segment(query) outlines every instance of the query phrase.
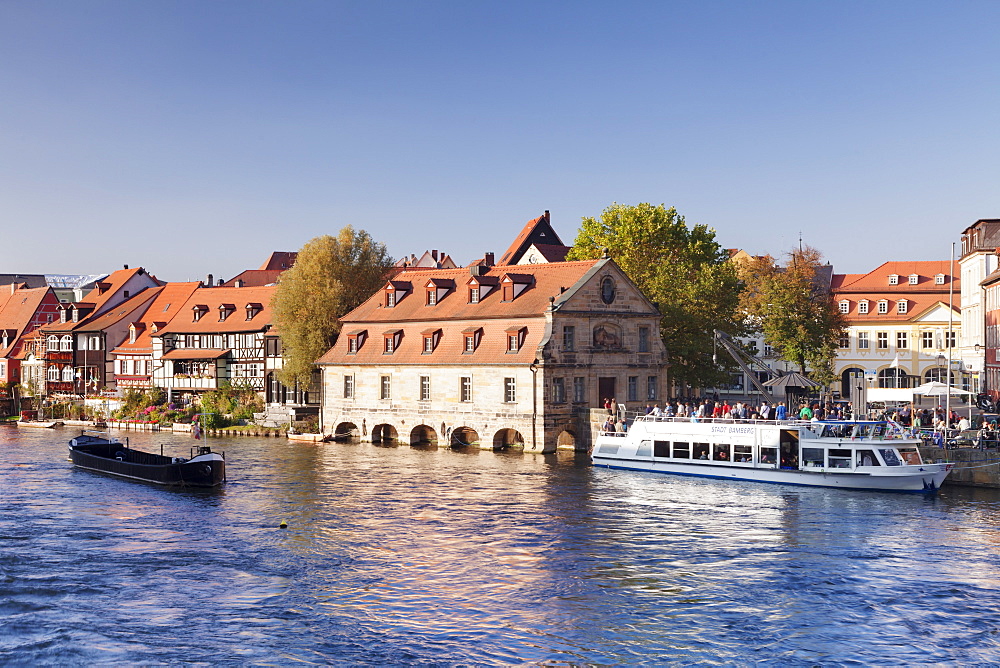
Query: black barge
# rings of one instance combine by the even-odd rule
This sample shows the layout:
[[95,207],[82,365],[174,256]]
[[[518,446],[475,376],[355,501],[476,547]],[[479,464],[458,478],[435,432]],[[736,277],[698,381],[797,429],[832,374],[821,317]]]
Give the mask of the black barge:
[[70,457],[74,465],[80,468],[167,486],[215,487],[225,481],[225,460],[222,455],[212,452],[209,446],[199,446],[190,458],[173,457],[130,449],[127,439],[123,442],[103,434],[94,434],[85,432],[69,441]]

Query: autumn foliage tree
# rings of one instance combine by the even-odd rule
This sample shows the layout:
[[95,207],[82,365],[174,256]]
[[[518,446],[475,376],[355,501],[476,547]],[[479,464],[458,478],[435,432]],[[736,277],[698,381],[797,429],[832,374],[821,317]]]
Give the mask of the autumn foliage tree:
[[657,305],[661,313],[660,333],[666,348],[671,380],[683,386],[702,387],[717,385],[728,378],[728,373],[713,360],[713,330],[719,329],[733,336],[743,335],[745,326],[738,312],[740,284],[728,253],[716,240],[714,230],[704,225],[688,226],[684,218],[673,208],[645,203],[630,206],[616,203],[606,209],[599,218],[584,218],[568,259],[582,260],[600,257],[606,247],[610,255],[647,297]]
[[804,246],[788,253],[786,264],[780,265],[770,256],[757,257],[740,265],[738,270],[745,287],[741,300],[742,308],[752,323],[763,335],[765,342],[774,348],[781,358],[798,366],[801,373],[805,374],[808,366],[814,379],[828,385],[833,379],[833,365],[840,337],[845,329],[845,321],[835,304],[829,288],[829,266],[823,262],[822,254],[812,247]]
[[308,384],[316,360],[334,344],[340,329],[339,318],[355,308],[380,288],[393,261],[383,244],[376,241],[365,231],[346,226],[335,236],[325,235],[312,239],[299,250],[294,266],[282,273],[271,304],[276,328],[282,339],[284,365],[278,377],[288,387],[295,383]]

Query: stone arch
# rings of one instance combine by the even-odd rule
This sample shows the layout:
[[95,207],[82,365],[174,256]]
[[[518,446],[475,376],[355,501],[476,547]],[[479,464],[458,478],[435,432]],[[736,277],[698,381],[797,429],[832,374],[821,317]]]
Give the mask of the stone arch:
[[414,427],[410,432],[409,441],[411,445],[437,445],[438,439],[436,431],[430,426],[421,424]]
[[494,436],[493,441],[493,449],[496,450],[511,447],[524,448],[524,439],[520,432],[512,428],[505,428],[497,431]]
[[343,422],[336,425],[334,432],[334,437],[337,439],[358,438],[360,435],[360,429],[356,424],[349,422]]
[[576,449],[577,440],[577,436],[574,430],[568,428],[563,430],[558,434],[557,441],[557,449]]
[[868,385],[864,380],[864,369],[854,366],[842,370],[841,375],[841,398],[848,398],[852,396],[852,381],[860,381],[862,386]]
[[478,447],[479,443],[479,433],[470,427],[461,426],[453,429],[451,433],[450,444],[452,447],[471,446]]
[[372,427],[371,440],[373,443],[388,442],[396,442],[398,435],[394,426],[390,424],[379,424]]

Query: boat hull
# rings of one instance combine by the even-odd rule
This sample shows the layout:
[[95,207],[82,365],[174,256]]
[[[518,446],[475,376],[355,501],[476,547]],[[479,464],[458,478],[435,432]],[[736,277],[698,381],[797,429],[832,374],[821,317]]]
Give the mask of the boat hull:
[[88,437],[79,437],[70,441],[70,458],[75,467],[166,486],[205,487],[215,487],[225,482],[225,460],[220,454],[209,452],[184,460],[133,450],[122,443]]
[[933,493],[938,490],[951,469],[952,464],[924,464],[916,471],[905,471],[898,475],[885,475],[873,476],[866,473],[810,472],[798,470],[752,468],[743,468],[732,465],[715,465],[636,461],[594,456],[592,464],[596,467],[636,470],[677,475],[804,486],[836,488],[856,490]]

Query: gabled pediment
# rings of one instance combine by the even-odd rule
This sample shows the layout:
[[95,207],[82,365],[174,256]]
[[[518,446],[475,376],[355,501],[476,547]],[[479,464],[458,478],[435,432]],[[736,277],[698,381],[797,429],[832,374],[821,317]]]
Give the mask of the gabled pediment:
[[[937,302],[922,312],[917,316],[911,320],[912,322],[923,323],[947,323],[949,320],[949,309],[948,305],[942,302]],[[951,320],[956,323],[960,322],[960,316],[957,308],[951,311],[952,315]]]

